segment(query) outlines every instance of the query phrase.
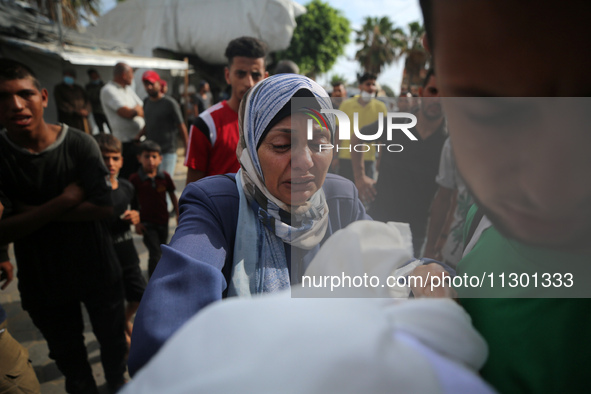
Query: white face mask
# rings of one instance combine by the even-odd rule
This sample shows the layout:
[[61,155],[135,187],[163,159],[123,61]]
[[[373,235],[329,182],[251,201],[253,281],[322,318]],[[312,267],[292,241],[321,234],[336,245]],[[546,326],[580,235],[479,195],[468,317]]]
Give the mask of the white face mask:
[[373,98],[374,95],[365,91],[361,91],[360,94],[360,96],[361,98],[369,100],[369,99]]

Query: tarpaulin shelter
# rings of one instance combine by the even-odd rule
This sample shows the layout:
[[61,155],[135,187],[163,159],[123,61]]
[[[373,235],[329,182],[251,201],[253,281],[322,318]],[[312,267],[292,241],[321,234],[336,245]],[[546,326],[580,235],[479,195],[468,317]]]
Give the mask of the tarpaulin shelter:
[[[99,18],[97,25],[89,29],[97,36],[104,39],[115,39],[125,43],[134,49],[134,53],[144,56],[160,55],[164,53],[180,59],[187,56],[201,78],[207,79],[215,90],[222,88],[225,83],[221,66],[226,64],[227,60],[224,55],[227,44],[233,39],[242,36],[250,36],[258,38],[266,42],[271,52],[286,49],[289,45],[296,25],[295,18],[306,12],[305,7],[291,0],[126,0]],[[136,84],[141,85],[139,72],[135,75]]]
[[144,56],[151,56],[154,50],[158,48],[181,54],[193,54],[209,64],[225,64],[224,51],[229,41],[240,36],[251,36],[264,40],[268,45],[271,52],[288,48],[296,25],[295,18],[305,12],[305,8],[291,0],[125,0],[99,19],[97,25],[90,29],[96,36],[105,39],[116,39],[134,48],[134,53]]
[[0,56],[20,61],[26,64],[37,74],[42,86],[49,90],[49,105],[45,113],[45,119],[50,122],[57,121],[57,112],[53,95],[53,87],[61,82],[63,69],[74,69],[77,73],[77,83],[84,86],[87,82],[86,70],[91,67],[97,69],[105,82],[111,79],[113,66],[119,62],[125,62],[133,67],[150,68],[169,70],[185,70],[188,66],[185,62],[169,59],[137,56],[132,54],[130,48],[124,43],[96,38],[94,35],[59,26],[32,8],[20,2],[8,1],[0,1]]

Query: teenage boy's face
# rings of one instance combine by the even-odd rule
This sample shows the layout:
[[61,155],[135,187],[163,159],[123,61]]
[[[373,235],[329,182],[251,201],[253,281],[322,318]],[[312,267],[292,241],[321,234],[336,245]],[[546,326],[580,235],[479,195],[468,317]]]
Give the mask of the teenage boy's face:
[[264,58],[252,58],[237,56],[233,58],[232,62],[225,70],[225,78],[227,83],[231,85],[232,89],[232,94],[240,101],[247,91],[258,82],[268,76],[268,74],[265,69],[265,65]]
[[43,112],[48,103],[48,93],[46,89],[38,90],[30,77],[22,79],[8,80],[0,80],[0,124],[7,128],[8,133],[31,133],[37,130],[43,119]]
[[102,156],[105,164],[109,172],[111,177],[114,177],[118,175],[121,168],[123,164],[123,159],[121,153],[102,151]]
[[346,97],[346,90],[343,84],[341,84],[333,87],[332,97],[337,98]]
[[145,151],[138,155],[138,160],[142,166],[144,172],[148,173],[152,173],[156,172],[162,160],[161,153]]
[[[591,183],[589,173],[591,166],[589,116],[582,106],[567,107],[568,116],[559,121],[548,117],[552,111],[565,108],[564,101],[555,100],[555,108],[536,107],[534,100],[522,97],[587,96],[591,90],[591,74],[588,58],[583,55],[589,46],[591,31],[588,27],[589,2],[574,1],[556,6],[556,2],[516,2],[508,0],[440,0],[433,3],[433,52],[441,97],[474,97],[465,100],[463,105],[454,105],[454,99],[443,101],[458,167],[468,185],[488,216],[501,231],[525,242],[552,247],[568,247],[572,250],[588,248],[591,231]],[[513,97],[496,101],[483,97]],[[533,115],[524,118],[522,108]]]
[[360,91],[363,91],[373,95],[377,92],[377,88],[376,81],[375,79],[369,79],[359,84],[359,87]]

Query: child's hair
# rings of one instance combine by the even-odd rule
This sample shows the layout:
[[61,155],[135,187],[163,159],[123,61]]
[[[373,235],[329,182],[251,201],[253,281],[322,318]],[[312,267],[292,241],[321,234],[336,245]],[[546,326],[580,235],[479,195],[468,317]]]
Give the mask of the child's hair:
[[98,144],[101,151],[112,153],[122,153],[122,145],[121,141],[111,134],[100,133],[94,136],[94,137]]
[[161,149],[160,145],[155,142],[150,140],[145,140],[140,146],[138,154],[139,153],[140,154],[144,152],[156,152],[161,155]]

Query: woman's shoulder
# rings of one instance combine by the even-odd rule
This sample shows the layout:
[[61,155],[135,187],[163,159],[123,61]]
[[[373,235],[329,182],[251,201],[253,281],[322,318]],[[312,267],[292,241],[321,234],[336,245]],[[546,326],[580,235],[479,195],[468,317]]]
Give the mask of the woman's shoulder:
[[323,189],[325,193],[327,200],[334,199],[358,199],[358,195],[357,190],[353,182],[341,176],[334,174],[328,173],[326,176],[325,181],[323,185]]
[[230,205],[237,205],[239,202],[239,195],[236,185],[235,174],[226,174],[224,175],[220,175],[210,176],[191,183],[184,189],[181,199],[187,200],[195,199],[211,201],[213,204],[225,206]]
[[239,195],[235,181],[234,174],[210,176],[189,184],[184,190],[179,201],[180,213],[180,223],[177,232],[183,233],[183,229],[192,232],[196,231],[194,226],[214,226],[224,233],[227,239],[233,244],[233,234],[235,230],[238,217],[239,205]]

